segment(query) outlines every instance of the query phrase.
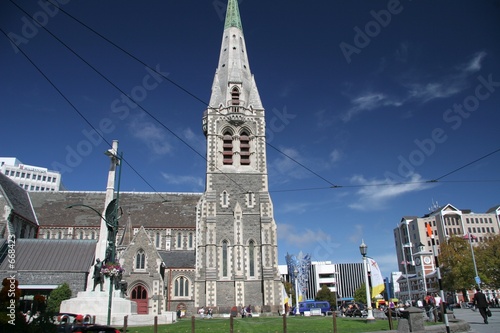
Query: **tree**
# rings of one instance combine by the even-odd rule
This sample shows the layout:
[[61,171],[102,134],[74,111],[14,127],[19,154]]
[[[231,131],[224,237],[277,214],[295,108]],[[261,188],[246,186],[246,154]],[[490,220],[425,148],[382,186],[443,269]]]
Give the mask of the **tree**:
[[47,304],[47,312],[54,313],[60,312],[59,311],[60,305],[63,300],[66,300],[71,298],[71,296],[72,292],[67,283],[63,283],[62,285],[55,289],[50,292]]
[[366,293],[366,284],[362,282],[361,286],[354,291],[354,301],[357,302],[364,304],[367,304]]
[[475,284],[475,274],[471,251],[468,241],[458,236],[453,236],[447,240],[449,241],[440,244],[440,252],[438,259],[441,268],[442,282],[444,289],[449,290],[461,290],[465,298],[466,296],[466,291],[472,289]]
[[327,301],[329,302],[331,307],[335,307],[336,305],[336,297],[335,293],[330,291],[329,287],[325,285],[323,285],[316,295],[315,300],[322,301]]
[[489,237],[483,242],[474,248],[476,256],[476,261],[479,273],[483,273],[480,276],[483,283],[491,289],[500,289],[500,235],[495,235]]

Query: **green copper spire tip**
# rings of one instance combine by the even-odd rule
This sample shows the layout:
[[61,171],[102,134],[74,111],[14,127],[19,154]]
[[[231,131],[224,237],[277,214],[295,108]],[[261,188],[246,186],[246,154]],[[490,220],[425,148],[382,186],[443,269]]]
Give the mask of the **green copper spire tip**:
[[238,1],[236,0],[228,0],[228,2],[226,16],[224,29],[226,29],[230,27],[234,27],[238,28],[242,31],[242,26],[238,5]]

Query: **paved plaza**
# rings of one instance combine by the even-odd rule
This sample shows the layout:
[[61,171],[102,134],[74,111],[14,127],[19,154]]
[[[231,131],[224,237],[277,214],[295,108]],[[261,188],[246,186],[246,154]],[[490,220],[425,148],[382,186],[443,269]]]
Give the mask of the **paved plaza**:
[[500,308],[491,308],[492,313],[492,317],[489,317],[488,320],[489,324],[484,324],[483,319],[478,311],[473,311],[469,309],[454,309],[455,318],[463,320],[469,323],[471,328],[471,332],[480,333],[500,333]]

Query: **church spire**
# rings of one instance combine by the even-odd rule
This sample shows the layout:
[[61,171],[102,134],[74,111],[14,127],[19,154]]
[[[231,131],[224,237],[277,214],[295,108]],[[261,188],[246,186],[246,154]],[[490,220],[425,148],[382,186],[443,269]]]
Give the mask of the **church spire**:
[[241,30],[242,30],[242,26],[241,21],[238,5],[238,1],[236,0],[229,0],[228,2],[226,14],[225,25],[225,29],[226,29],[230,27],[235,27]]
[[215,75],[212,87],[212,92],[210,100],[210,107],[219,109],[222,108],[228,108],[234,105],[235,96],[238,96],[237,106],[243,109],[263,109],[261,100],[249,65],[246,47],[237,0],[228,0],[226,16],[218,66]]

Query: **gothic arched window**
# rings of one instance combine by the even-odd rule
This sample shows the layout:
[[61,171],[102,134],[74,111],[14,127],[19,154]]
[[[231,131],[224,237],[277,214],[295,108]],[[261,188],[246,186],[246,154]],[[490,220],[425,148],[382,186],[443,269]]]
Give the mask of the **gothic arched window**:
[[249,275],[251,276],[255,276],[255,245],[253,239],[249,244]]
[[145,260],[146,262],[145,254],[144,250],[141,249],[137,252],[136,257],[136,263],[135,268],[138,269],[145,269]]
[[179,297],[185,297],[189,296],[189,281],[186,277],[182,276],[175,279],[174,284],[174,296]]
[[[237,87],[233,87],[233,89],[231,91],[231,104],[236,106],[240,104],[240,93]],[[235,111],[238,109],[234,110]]]
[[222,243],[222,275],[225,277],[229,276],[228,275],[228,244],[227,240],[224,240]]
[[240,138],[240,164],[243,165],[250,165],[250,141],[248,133],[244,131],[244,132],[241,133]]
[[226,131],[223,136],[223,164],[226,165],[232,165],[233,163],[233,140],[232,136],[230,132]]
[[161,237],[159,232],[157,232],[155,236],[155,245],[158,249],[160,247],[161,241]]

